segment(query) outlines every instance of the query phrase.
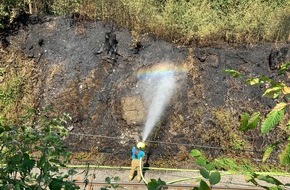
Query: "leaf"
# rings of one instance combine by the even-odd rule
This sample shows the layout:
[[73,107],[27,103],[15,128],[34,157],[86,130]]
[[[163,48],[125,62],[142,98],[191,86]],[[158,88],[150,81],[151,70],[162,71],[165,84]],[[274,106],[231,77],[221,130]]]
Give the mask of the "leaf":
[[245,131],[248,125],[249,115],[248,113],[242,113],[241,116],[241,124],[239,128],[239,130],[244,131]]
[[159,177],[158,182],[158,184],[161,185],[166,185],[166,182],[162,181]]
[[5,131],[4,127],[0,126],[0,136],[1,134],[2,133]]
[[286,94],[290,94],[290,87],[286,87],[288,86],[282,88],[282,93],[286,95]]
[[105,181],[107,184],[111,184],[111,178],[110,177],[106,177],[105,180]]
[[156,190],[157,186],[158,187],[157,183],[155,183],[151,181],[152,182],[149,182],[147,186],[148,190]]
[[117,176],[113,178],[115,182],[120,181],[120,177]]
[[205,179],[209,179],[209,172],[204,168],[200,168],[200,173]]
[[196,159],[196,164],[200,166],[205,166],[207,163],[205,159],[206,158],[200,157]]
[[237,78],[243,78],[244,76],[244,75],[237,71],[228,69],[225,69],[225,73],[226,72],[232,76],[232,77]]
[[154,190],[155,187],[155,190],[157,186],[158,188],[158,183],[156,179],[151,179],[147,186],[148,189],[151,190],[151,189]]
[[277,146],[278,143],[273,143],[275,144],[272,144],[266,147],[263,155],[262,162],[265,162],[270,156],[272,152]]
[[266,83],[267,82],[268,83],[272,83],[273,80],[266,76],[263,76],[263,75],[259,77],[260,83]]
[[207,183],[203,180],[201,180],[200,183],[200,190],[210,190],[210,188]]
[[273,110],[268,114],[266,119],[262,121],[261,128],[261,133],[265,134],[266,133],[267,133],[273,128],[280,122],[284,115],[284,109],[283,109],[279,111]]
[[252,180],[253,178],[253,176],[249,174],[245,174],[244,177],[246,182],[248,182]]
[[15,164],[15,165],[21,162],[22,157],[20,153],[19,153],[15,155],[10,158],[9,159],[11,164]]
[[210,184],[213,185],[214,185],[220,182],[221,178],[221,176],[219,172],[217,171],[212,173],[211,173],[209,177]]
[[159,178],[158,181],[154,179],[150,179],[152,180],[148,183],[147,188],[149,190],[154,190],[159,189],[160,186],[163,186],[167,184]]
[[74,175],[78,173],[74,168],[70,169],[69,168],[68,174],[70,175]]
[[272,109],[276,111],[280,111],[284,109],[285,109],[285,108],[287,105],[287,103],[283,102],[279,103]]
[[265,182],[273,184],[279,186],[279,185],[283,185],[284,184],[280,182],[280,181],[273,177],[268,175],[264,176],[265,175],[259,175],[258,174],[257,179],[265,181]]
[[282,87],[278,86],[274,87],[272,87],[266,90],[262,96],[264,97],[273,98],[277,98],[281,93]]
[[272,81],[271,79],[265,76],[261,76],[257,78],[251,78],[246,80],[245,83],[246,84],[248,84],[252,86],[254,85],[258,85],[266,83],[271,83]]
[[254,112],[251,116],[248,122],[249,127],[247,127],[251,129],[257,126],[259,117],[260,116],[260,112]]
[[213,170],[214,168],[215,170],[215,166],[212,164],[206,164],[205,168],[209,171]]
[[23,160],[24,159],[22,164],[25,170],[28,170],[29,173],[33,168],[35,164],[35,160],[30,159],[28,154],[25,153],[23,156]]
[[242,168],[238,166],[232,159],[226,158],[222,158],[220,159],[215,159],[215,164],[217,167],[221,167],[223,169],[235,171],[240,171],[241,169]]
[[52,180],[49,185],[49,188],[55,190],[61,190],[63,184],[61,180],[59,179],[54,179],[56,178],[52,179]]
[[260,84],[260,80],[257,78],[252,78],[254,79],[250,79],[246,81],[246,83],[251,85],[252,86],[258,84]]
[[248,131],[246,130],[252,129],[256,127],[257,127],[259,119],[260,113],[258,112],[256,112],[252,114],[250,118],[249,119],[249,115],[246,113],[247,114],[242,114],[241,116],[242,122],[241,120],[241,125],[239,129],[239,130],[244,131]]
[[289,165],[290,163],[290,144],[289,142],[279,155],[279,159],[281,164],[285,165]]
[[252,174],[246,174],[244,175],[246,182],[250,182],[256,186],[259,186],[258,182],[254,179],[257,177],[255,173],[250,173]]
[[286,125],[286,127],[289,131],[290,127],[290,120],[289,120]]
[[289,63],[285,63],[281,65],[280,69],[278,71],[279,76],[280,75],[285,73],[286,72],[289,67],[290,69],[290,61]]
[[190,151],[190,155],[193,157],[200,157],[202,155],[200,151],[196,149],[194,149]]
[[111,183],[111,187],[114,189],[117,189],[119,186],[119,184],[117,184],[113,183],[112,185]]

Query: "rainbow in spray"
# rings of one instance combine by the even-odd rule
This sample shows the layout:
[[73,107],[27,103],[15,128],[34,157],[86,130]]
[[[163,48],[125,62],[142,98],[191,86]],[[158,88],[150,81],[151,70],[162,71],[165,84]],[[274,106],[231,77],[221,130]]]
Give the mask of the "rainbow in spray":
[[148,108],[147,116],[145,124],[143,130],[142,140],[145,141],[148,137],[156,124],[160,119],[165,108],[168,104],[176,86],[176,76],[181,73],[182,74],[186,72],[186,67],[178,67],[170,63],[161,63],[150,67],[152,68],[147,68],[139,70],[137,74],[137,78],[141,81],[143,85],[142,90],[145,101]]
[[149,68],[140,69],[137,73],[137,78],[143,80],[141,79],[157,78],[168,75],[173,75],[182,74],[187,72],[187,67],[184,65],[178,66],[174,65],[171,63],[160,63],[158,64],[153,66]]

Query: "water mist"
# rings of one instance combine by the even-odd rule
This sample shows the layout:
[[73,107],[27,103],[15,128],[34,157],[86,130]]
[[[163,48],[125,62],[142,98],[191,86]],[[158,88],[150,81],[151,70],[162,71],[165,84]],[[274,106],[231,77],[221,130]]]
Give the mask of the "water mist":
[[156,124],[159,120],[162,115],[164,110],[168,104],[173,93],[176,83],[175,79],[174,72],[173,70],[165,70],[167,71],[157,72],[149,78],[145,78],[145,92],[144,96],[146,96],[147,100],[149,95],[149,99],[148,106],[149,104],[148,111],[146,121],[143,130],[142,140],[145,141],[148,137]]

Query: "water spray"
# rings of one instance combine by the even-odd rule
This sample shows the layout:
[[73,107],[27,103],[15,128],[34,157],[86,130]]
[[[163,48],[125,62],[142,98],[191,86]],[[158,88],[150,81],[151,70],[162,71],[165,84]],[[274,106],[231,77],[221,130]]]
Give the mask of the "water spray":
[[146,122],[144,127],[142,139],[144,141],[146,140],[150,133],[153,129],[155,125],[159,120],[167,104],[168,104],[174,88],[175,86],[175,80],[174,75],[170,74],[172,75],[161,76],[160,80],[158,81],[157,82],[157,90],[154,94],[154,98],[153,98],[149,108]]
[[146,120],[145,125],[143,129],[142,141],[145,142],[148,137],[156,124],[158,122],[170,100],[176,85],[175,74],[177,69],[170,64],[160,64],[155,66],[143,73],[138,77],[144,82],[143,91],[143,95],[147,101],[148,111]]

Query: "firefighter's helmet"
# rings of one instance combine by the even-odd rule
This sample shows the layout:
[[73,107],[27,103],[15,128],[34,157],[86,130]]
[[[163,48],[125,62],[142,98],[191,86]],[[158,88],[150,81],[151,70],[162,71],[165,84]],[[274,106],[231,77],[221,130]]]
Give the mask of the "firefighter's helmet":
[[143,142],[138,142],[137,144],[137,148],[140,149],[145,149],[146,144]]

